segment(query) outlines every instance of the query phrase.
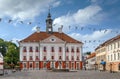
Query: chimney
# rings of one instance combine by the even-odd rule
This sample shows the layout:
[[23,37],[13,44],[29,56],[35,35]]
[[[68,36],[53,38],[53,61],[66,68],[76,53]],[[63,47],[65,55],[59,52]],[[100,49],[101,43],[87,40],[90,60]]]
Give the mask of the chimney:
[[62,31],[63,25],[60,25],[62,26],[58,28],[58,32],[61,33],[62,33]]
[[40,27],[37,26],[36,28],[36,32],[39,33],[40,31]]

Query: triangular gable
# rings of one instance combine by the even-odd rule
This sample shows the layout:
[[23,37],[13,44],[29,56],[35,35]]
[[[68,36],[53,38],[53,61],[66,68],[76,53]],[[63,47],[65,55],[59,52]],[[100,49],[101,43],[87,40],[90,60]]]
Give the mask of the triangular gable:
[[41,41],[42,42],[43,42],[46,43],[44,42],[49,43],[63,43],[65,42],[61,39],[53,35],[52,35],[47,38]]

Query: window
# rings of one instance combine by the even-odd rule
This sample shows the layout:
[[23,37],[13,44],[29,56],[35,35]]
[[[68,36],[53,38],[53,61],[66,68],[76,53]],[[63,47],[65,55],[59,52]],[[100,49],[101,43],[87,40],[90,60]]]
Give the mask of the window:
[[30,63],[30,68],[32,68],[32,63]]
[[36,68],[39,68],[39,63],[36,63]]
[[79,53],[79,48],[77,46],[77,53]]
[[46,60],[46,56],[44,56],[43,60]]
[[26,56],[23,56],[23,60],[26,60]]
[[23,52],[27,52],[26,47],[23,47]]
[[72,47],[71,52],[74,53],[74,48],[73,49]]
[[111,45],[111,51],[112,49],[112,43]]
[[118,60],[120,60],[120,53],[118,53]]
[[120,48],[120,42],[118,42],[118,48]]
[[60,61],[62,58],[60,55],[59,57]]
[[43,51],[46,52],[46,47],[45,48],[44,46]]
[[51,47],[51,52],[54,52],[54,47]]
[[108,56],[108,62],[109,60],[109,54]]
[[112,60],[112,53],[111,55],[111,62]]
[[29,52],[33,52],[33,48],[31,46],[29,49]]
[[24,68],[26,68],[27,67],[25,62],[24,64]]
[[62,47],[59,47],[59,52],[62,52]]
[[39,52],[39,50],[37,46],[36,48],[36,52]]
[[77,56],[77,60],[79,60],[79,56]]
[[114,60],[116,60],[116,54],[114,54]]
[[38,56],[36,56],[36,60],[39,60]]
[[51,56],[52,61],[54,58],[54,56]]
[[30,60],[33,60],[32,56],[30,56]]
[[69,52],[68,46],[66,49],[66,52]]
[[114,43],[114,49],[116,49],[116,43]]
[[71,60],[74,60],[74,56],[73,55]]
[[69,60],[69,58],[70,57],[66,56],[66,60]]

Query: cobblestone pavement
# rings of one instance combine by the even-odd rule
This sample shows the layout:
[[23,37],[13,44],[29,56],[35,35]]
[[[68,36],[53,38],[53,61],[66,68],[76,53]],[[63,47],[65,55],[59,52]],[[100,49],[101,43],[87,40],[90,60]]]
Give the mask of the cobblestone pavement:
[[42,70],[38,70],[34,71],[36,70],[32,71],[33,70],[29,71],[21,71],[20,73],[20,71],[13,73],[2,76],[0,76],[0,79],[120,79],[120,73],[110,73],[106,71],[106,72],[95,71],[91,70],[93,71],[86,71],[82,70],[75,72],[53,72]]

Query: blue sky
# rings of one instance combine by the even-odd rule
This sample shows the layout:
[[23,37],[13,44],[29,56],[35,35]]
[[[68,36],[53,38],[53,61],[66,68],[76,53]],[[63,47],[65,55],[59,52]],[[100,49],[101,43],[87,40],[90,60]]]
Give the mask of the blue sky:
[[84,43],[83,50],[85,52],[89,51],[93,52],[96,47],[100,44],[107,40],[120,34],[120,0],[74,0],[0,0],[0,38],[5,39],[3,40],[11,41],[16,43],[17,40],[20,40],[25,38],[31,34],[35,32],[35,27],[38,26],[39,26],[41,31],[45,31],[46,26],[45,23],[46,18],[48,13],[49,5],[51,9],[51,13],[53,21],[53,25],[54,31],[58,31],[56,30],[63,25],[63,32],[76,39],[83,42]]

